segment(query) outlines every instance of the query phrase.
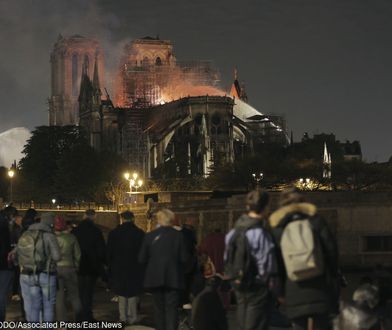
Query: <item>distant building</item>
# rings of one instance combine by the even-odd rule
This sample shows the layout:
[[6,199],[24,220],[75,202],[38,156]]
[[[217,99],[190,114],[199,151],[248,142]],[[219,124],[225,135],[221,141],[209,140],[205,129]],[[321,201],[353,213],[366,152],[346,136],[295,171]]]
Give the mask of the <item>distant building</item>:
[[[328,134],[323,133],[319,134],[315,134],[311,138],[308,133],[304,133],[303,137],[300,143],[293,144],[297,147],[297,150],[301,149],[309,152],[309,158],[318,157],[319,154],[321,158],[322,157],[324,165],[331,166],[331,154],[334,161],[345,160],[347,161],[352,160],[362,160],[362,155],[361,146],[359,141],[355,141],[351,142],[350,141],[342,142],[336,140],[336,136],[332,133]],[[318,154],[316,155],[316,151],[314,150],[318,150]]]
[[355,141],[351,142],[349,141],[345,141],[347,142],[341,143],[341,146],[343,151],[343,155],[345,160],[362,160],[362,155],[361,146],[359,141]]

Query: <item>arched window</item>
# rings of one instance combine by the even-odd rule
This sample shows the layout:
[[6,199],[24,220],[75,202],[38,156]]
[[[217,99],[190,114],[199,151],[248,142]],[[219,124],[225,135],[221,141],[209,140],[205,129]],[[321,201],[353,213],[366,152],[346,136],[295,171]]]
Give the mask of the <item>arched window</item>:
[[157,57],[155,63],[156,66],[161,66],[162,65],[162,61],[160,57]]
[[142,66],[144,67],[149,66],[150,62],[149,64],[149,60],[148,57],[144,57],[142,61]]
[[78,81],[79,77],[78,68],[78,54],[73,54],[72,57],[72,94],[75,95],[73,96],[78,95],[79,90]]
[[85,54],[84,59],[84,66],[85,64],[87,71],[88,76],[89,74],[89,69],[90,65],[89,62],[89,58],[88,54]]

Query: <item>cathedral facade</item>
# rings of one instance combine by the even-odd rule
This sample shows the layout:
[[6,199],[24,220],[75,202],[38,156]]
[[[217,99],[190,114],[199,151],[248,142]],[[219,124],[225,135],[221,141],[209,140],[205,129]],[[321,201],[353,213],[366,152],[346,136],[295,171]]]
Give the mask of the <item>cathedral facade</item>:
[[[284,121],[281,117],[265,115],[250,106],[247,102],[247,96],[236,75],[230,91],[227,93],[219,88],[219,73],[210,62],[204,61],[181,62],[176,59],[172,44],[169,40],[147,37],[135,40],[126,46],[114,79],[113,101],[107,93],[102,79],[104,72],[102,51],[97,41],[77,36],[67,38],[59,38],[52,53],[52,93],[49,110],[50,125],[78,124],[86,129],[92,146],[98,150],[109,150],[117,153],[128,162],[130,169],[137,171],[145,177],[181,177],[197,175],[206,176],[219,164],[231,163],[248,153],[254,152],[258,143],[275,143],[284,144],[288,142]],[[73,89],[79,84],[77,96]],[[80,74],[78,80],[75,75]]]

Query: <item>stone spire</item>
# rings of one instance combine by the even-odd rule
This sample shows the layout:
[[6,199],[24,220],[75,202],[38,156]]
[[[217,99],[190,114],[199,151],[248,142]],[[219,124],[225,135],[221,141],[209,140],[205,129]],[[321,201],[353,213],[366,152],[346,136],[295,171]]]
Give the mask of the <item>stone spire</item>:
[[98,59],[96,55],[95,60],[94,66],[93,79],[92,84],[94,89],[97,91],[98,90],[100,91],[99,73],[98,70]]

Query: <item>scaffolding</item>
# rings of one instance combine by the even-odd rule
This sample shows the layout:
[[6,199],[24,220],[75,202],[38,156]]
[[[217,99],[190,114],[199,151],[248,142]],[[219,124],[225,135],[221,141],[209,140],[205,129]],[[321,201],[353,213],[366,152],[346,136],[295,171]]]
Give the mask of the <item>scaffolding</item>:
[[193,94],[191,89],[196,86],[201,87],[207,86],[216,88],[219,84],[219,74],[210,61],[193,61],[191,62],[177,62],[177,65],[152,65],[132,66],[129,64],[125,64],[121,73],[122,85],[122,107],[135,108],[146,108]]

